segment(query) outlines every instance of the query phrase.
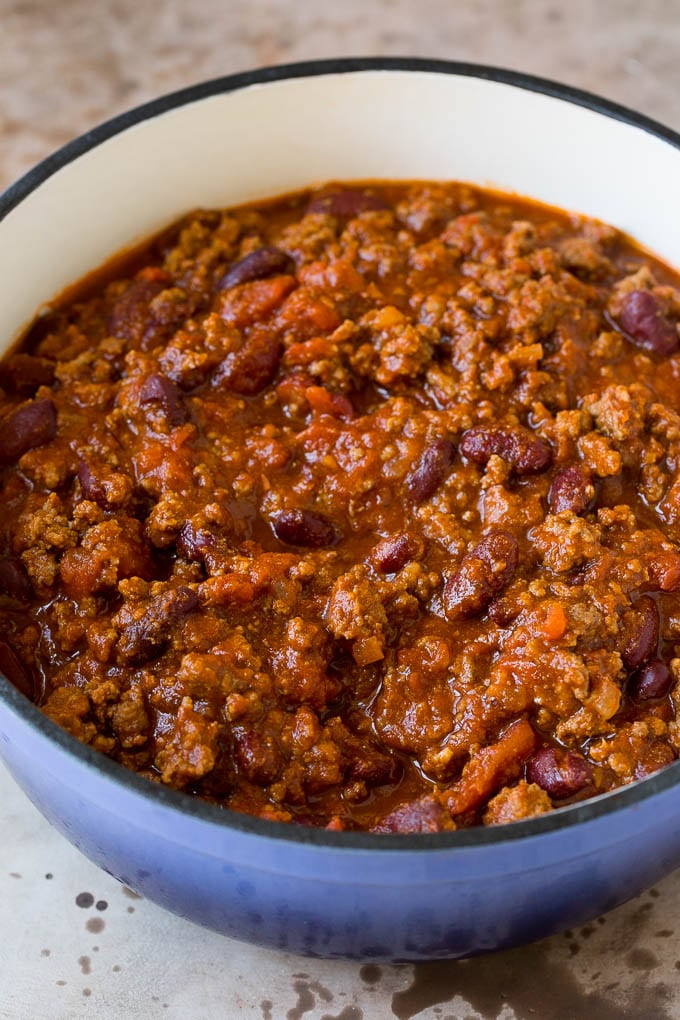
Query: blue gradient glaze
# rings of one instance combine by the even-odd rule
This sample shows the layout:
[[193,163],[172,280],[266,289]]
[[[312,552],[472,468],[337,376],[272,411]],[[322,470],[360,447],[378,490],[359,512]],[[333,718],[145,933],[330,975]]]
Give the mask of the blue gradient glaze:
[[68,737],[14,691],[5,689],[0,717],[0,753],[14,776],[43,815],[90,859],[137,892],[185,918],[225,934],[270,947],[319,956],[388,960],[415,960],[463,956],[525,942],[580,923],[610,909],[657,881],[680,861],[680,791],[677,765],[635,786],[538,819],[507,826],[426,836],[377,836],[306,829],[281,823],[267,823],[205,805],[139,778]]

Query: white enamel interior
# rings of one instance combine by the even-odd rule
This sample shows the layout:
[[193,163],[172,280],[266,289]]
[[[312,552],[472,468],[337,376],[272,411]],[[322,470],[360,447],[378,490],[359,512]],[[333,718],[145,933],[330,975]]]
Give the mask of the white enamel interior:
[[680,169],[680,150],[645,131],[559,99],[486,80],[434,72],[386,70],[332,74],[266,83],[190,103],[132,126],[76,159],[51,176],[0,222],[0,349],[6,347],[39,306],[120,249],[144,238],[193,207],[226,205],[280,193],[326,179],[397,178],[459,179],[506,189],[614,223],[671,263],[680,267],[680,207],[676,200]]

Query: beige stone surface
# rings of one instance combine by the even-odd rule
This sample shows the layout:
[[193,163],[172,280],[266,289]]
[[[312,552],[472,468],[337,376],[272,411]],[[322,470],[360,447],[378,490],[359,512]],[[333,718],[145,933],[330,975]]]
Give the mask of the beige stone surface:
[[0,188],[63,142],[108,117],[159,94],[200,80],[277,62],[347,55],[415,55],[484,62],[556,78],[623,102],[680,128],[680,2],[674,0],[455,0],[157,0],[0,0]]
[[[680,872],[625,907],[584,928],[523,949],[470,962],[374,968],[306,960],[247,947],[200,930],[143,901],[129,899],[119,885],[87,862],[43,821],[0,766],[0,1019],[70,1020],[74,1017],[214,1020],[411,1020],[672,1020],[680,1016]],[[339,0],[101,0],[0,0],[0,189],[67,140],[108,117],[156,95],[200,80],[275,62],[344,55],[407,54],[486,62],[560,79],[628,104],[680,129],[680,6],[676,0]],[[90,891],[96,900],[89,909],[76,906],[76,895]]]
[[680,1015],[680,872],[636,900],[586,926],[527,947],[465,961],[392,966],[313,960],[238,943],[176,918],[148,901],[130,897],[129,891],[87,861],[40,817],[0,765],[0,1019],[5,1020],[72,1020],[81,1016],[105,1020],[676,1020]]

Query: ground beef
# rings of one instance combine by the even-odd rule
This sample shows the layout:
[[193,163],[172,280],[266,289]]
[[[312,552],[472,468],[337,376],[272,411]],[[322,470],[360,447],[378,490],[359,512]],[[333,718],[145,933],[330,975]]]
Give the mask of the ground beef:
[[41,318],[0,366],[0,477],[4,511],[0,529],[0,669],[59,726],[141,775],[225,807],[288,823],[392,833],[431,833],[518,821],[642,778],[674,761],[680,751],[680,293],[678,277],[612,228],[517,198],[456,184],[417,183],[356,186],[331,185],[255,206],[193,213],[136,252],[120,257]]

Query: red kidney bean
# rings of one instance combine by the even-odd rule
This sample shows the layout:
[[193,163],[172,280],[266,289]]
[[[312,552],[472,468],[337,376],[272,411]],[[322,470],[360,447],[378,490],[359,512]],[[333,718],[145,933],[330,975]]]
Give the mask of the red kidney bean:
[[98,474],[94,465],[83,457],[80,461],[78,471],[78,477],[84,499],[94,502],[104,507],[108,506],[108,503],[104,481]]
[[386,202],[378,196],[368,194],[364,191],[352,189],[345,189],[341,191],[330,192],[314,196],[307,207],[307,213],[323,213],[342,218],[350,218],[358,216],[361,212],[383,210],[389,208]]
[[0,424],[0,463],[8,464],[16,461],[29,450],[47,443],[55,437],[57,429],[57,414],[55,405],[51,399],[39,399],[19,405]]
[[221,291],[253,280],[260,279],[279,274],[290,274],[294,275],[296,267],[294,259],[286,252],[274,246],[264,246],[250,253],[231,265],[218,284],[216,289]]
[[14,557],[0,557],[0,591],[7,595],[20,601],[29,601],[33,593],[32,584],[21,559]]
[[9,644],[0,640],[0,672],[23,694],[32,702],[35,698],[35,684],[32,677]]
[[626,296],[619,317],[619,324],[633,342],[639,347],[651,353],[663,356],[668,356],[676,352],[680,347],[680,339],[676,328],[664,314],[657,299],[649,290],[634,290]]
[[424,450],[417,466],[407,475],[406,482],[407,489],[412,500],[416,503],[420,503],[430,498],[435,492],[441,483],[453,459],[455,448],[451,441],[444,439],[435,439]]
[[552,799],[561,800],[575,795],[592,783],[593,767],[581,754],[562,748],[545,747],[534,754],[527,764],[526,777],[528,781],[539,786],[548,793]]
[[475,426],[464,433],[460,445],[460,452],[470,460],[476,463],[485,465],[492,455],[497,455],[506,461],[518,475],[530,475],[542,473],[551,465],[553,456],[551,446],[544,440],[535,436],[528,430],[520,427],[502,426]]
[[115,470],[105,463],[88,457],[81,457],[77,473],[83,498],[96,503],[105,509],[121,507],[129,501],[132,491],[130,479],[120,472]]
[[199,604],[199,600],[197,594],[191,589],[185,586],[178,586],[177,588],[163,596],[158,597],[163,600],[160,604],[166,617],[171,620],[180,619],[188,615],[198,608]]
[[494,598],[488,606],[487,611],[489,618],[501,628],[507,627],[511,622],[517,618],[522,610],[522,607],[513,601],[505,599],[502,594],[499,598]]
[[141,341],[150,322],[149,305],[153,299],[170,285],[170,277],[159,270],[158,275],[151,277],[140,277],[130,282],[127,288],[116,301],[108,315],[107,328],[111,336],[135,342]]
[[414,557],[414,549],[412,541],[408,534],[402,533],[393,536],[389,536],[381,540],[374,548],[371,553],[371,559],[379,570],[385,573],[395,573]]
[[315,512],[296,508],[279,512],[273,522],[273,529],[278,539],[285,544],[313,548],[318,548],[331,545],[336,541],[337,537],[334,527],[324,516]]
[[177,537],[176,544],[178,555],[189,561],[202,561],[210,550],[215,546],[217,540],[215,534],[207,529],[196,527],[188,520],[182,527]]
[[159,373],[155,373],[146,377],[139,390],[139,403],[143,406],[149,404],[159,404],[164,413],[170,426],[175,427],[184,423],[187,419],[187,411],[183,395],[177,384],[168,377]]
[[54,382],[55,374],[55,367],[53,362],[43,358],[24,353],[12,354],[0,364],[0,384],[6,391],[28,395],[33,394],[41,385],[50,386]]
[[249,781],[258,785],[265,786],[273,782],[280,773],[284,763],[281,753],[276,744],[273,737],[267,734],[261,734],[255,728],[237,727],[233,730],[235,756],[239,771],[246,775]]
[[118,613],[118,621],[122,628],[117,650],[120,658],[131,665],[140,665],[158,656],[164,649],[171,639],[173,625],[199,608],[199,598],[193,590],[185,586],[179,586],[152,599],[146,608],[138,616],[134,606],[125,607]]
[[382,819],[372,830],[378,833],[422,833],[446,831],[453,828],[449,812],[431,795],[425,795],[420,798],[397,808]]
[[218,367],[214,376],[214,386],[223,387],[242,395],[253,395],[259,392],[272,381],[277,371],[282,351],[281,341],[262,330],[252,332],[239,350],[232,353]]
[[654,658],[644,664],[629,678],[628,691],[631,697],[638,702],[663,698],[668,694],[673,683],[673,678],[665,662],[658,658]]
[[588,508],[594,498],[594,489],[589,475],[582,467],[574,465],[562,469],[555,475],[548,494],[548,505],[551,513],[555,514],[568,510],[577,515],[583,514]]
[[649,595],[642,595],[637,601],[632,609],[625,615],[626,633],[626,644],[621,654],[624,665],[631,670],[636,669],[656,654],[658,645],[660,624],[658,609],[655,601]]
[[446,613],[450,618],[475,615],[483,611],[513,578],[517,568],[519,556],[517,542],[513,535],[501,529],[494,529],[486,534],[470,552],[465,555],[458,569],[445,583],[443,596]]
[[165,347],[175,332],[192,317],[199,308],[205,309],[207,302],[196,293],[187,293],[178,288],[173,288],[168,280],[166,293],[163,300],[156,301],[157,294],[145,310],[140,310],[143,321],[143,329],[139,338],[141,349],[147,351],[157,347]]

